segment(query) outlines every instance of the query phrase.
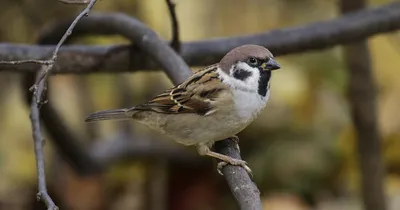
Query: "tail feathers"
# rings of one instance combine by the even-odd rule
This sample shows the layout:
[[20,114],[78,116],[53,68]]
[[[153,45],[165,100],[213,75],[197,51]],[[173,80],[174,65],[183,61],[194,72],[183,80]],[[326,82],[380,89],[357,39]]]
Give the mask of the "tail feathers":
[[86,116],[85,122],[91,122],[105,120],[124,120],[131,119],[132,117],[132,110],[134,109],[116,109],[114,110],[108,110],[96,112],[92,114],[90,114],[87,118]]

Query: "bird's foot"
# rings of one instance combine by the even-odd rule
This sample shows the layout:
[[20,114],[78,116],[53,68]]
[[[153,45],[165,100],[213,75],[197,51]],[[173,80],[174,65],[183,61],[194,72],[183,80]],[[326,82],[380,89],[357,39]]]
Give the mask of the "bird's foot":
[[248,174],[253,178],[252,171],[248,165],[246,161],[241,160],[232,158],[229,158],[227,162],[223,161],[219,162],[217,165],[217,170],[220,175],[223,175],[222,170],[223,167],[229,164],[235,166],[240,166],[244,169],[245,169]]
[[199,155],[206,155],[220,160],[222,161],[218,163],[217,168],[219,174],[223,175],[222,171],[221,171],[223,167],[229,164],[235,166],[240,166],[244,169],[245,169],[248,174],[252,177],[252,172],[250,168],[248,167],[247,162],[242,160],[233,158],[229,156],[212,151],[211,151],[207,145],[198,145],[197,147]]

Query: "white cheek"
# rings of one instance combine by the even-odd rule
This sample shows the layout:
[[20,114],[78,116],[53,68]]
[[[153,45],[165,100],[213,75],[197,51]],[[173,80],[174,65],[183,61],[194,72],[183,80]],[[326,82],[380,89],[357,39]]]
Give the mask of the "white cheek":
[[[227,74],[218,68],[217,71],[224,83],[232,87],[232,91],[234,99],[234,103],[236,111],[241,120],[246,121],[250,121],[256,118],[260,111],[264,108],[269,97],[269,90],[267,93],[266,97],[262,97],[262,96],[258,94],[259,72],[257,68],[256,71],[250,70],[253,74],[248,78],[244,81],[239,80]],[[246,65],[246,68],[252,68]],[[243,69],[244,69],[244,66],[239,66]]]
[[[243,62],[239,62],[237,65],[237,66],[239,69],[243,69],[247,71],[252,73],[251,76],[250,76],[243,81],[239,80],[237,81],[244,83],[244,85],[250,89],[254,90],[258,90],[258,86],[260,75],[259,69],[257,68],[250,67],[249,65]],[[233,67],[230,71],[231,75],[233,75]]]
[[218,67],[217,71],[222,79],[223,79],[224,83],[232,87],[233,88],[238,89],[249,92],[257,92],[258,90],[258,85],[260,76],[260,72],[257,68],[253,68],[242,62],[239,62],[237,65],[238,68],[243,69],[249,72],[251,72],[251,76],[250,76],[244,80],[240,80],[233,77],[233,66],[230,70],[230,75],[227,74],[220,69]]

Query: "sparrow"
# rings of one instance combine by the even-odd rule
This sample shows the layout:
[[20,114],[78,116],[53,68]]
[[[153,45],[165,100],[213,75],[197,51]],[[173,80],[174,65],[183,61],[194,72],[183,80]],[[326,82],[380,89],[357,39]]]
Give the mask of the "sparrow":
[[184,82],[159,94],[149,101],[129,108],[100,111],[90,115],[84,120],[88,122],[117,119],[122,120],[133,119],[159,132],[181,144],[188,146],[196,146],[199,154],[213,157],[222,161],[218,164],[218,171],[227,164],[243,167],[251,175],[251,171],[245,161],[229,157],[211,150],[214,142],[232,137],[238,140],[235,135],[247,127],[257,117],[268,101],[270,94],[271,71],[280,69],[280,65],[275,61],[271,52],[263,46],[255,45],[244,45],[233,49],[222,58],[219,63],[207,67],[196,72]]

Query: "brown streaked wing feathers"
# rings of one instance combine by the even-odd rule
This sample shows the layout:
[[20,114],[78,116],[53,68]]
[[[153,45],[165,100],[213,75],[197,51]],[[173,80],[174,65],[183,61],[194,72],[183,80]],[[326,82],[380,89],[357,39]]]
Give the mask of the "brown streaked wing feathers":
[[222,91],[227,90],[227,86],[220,82],[216,73],[217,65],[213,65],[197,72],[184,82],[174,87],[155,97],[147,103],[136,106],[135,110],[151,111],[168,114],[187,113],[196,113],[200,115],[205,115],[215,108],[212,104],[216,99],[218,94]]

